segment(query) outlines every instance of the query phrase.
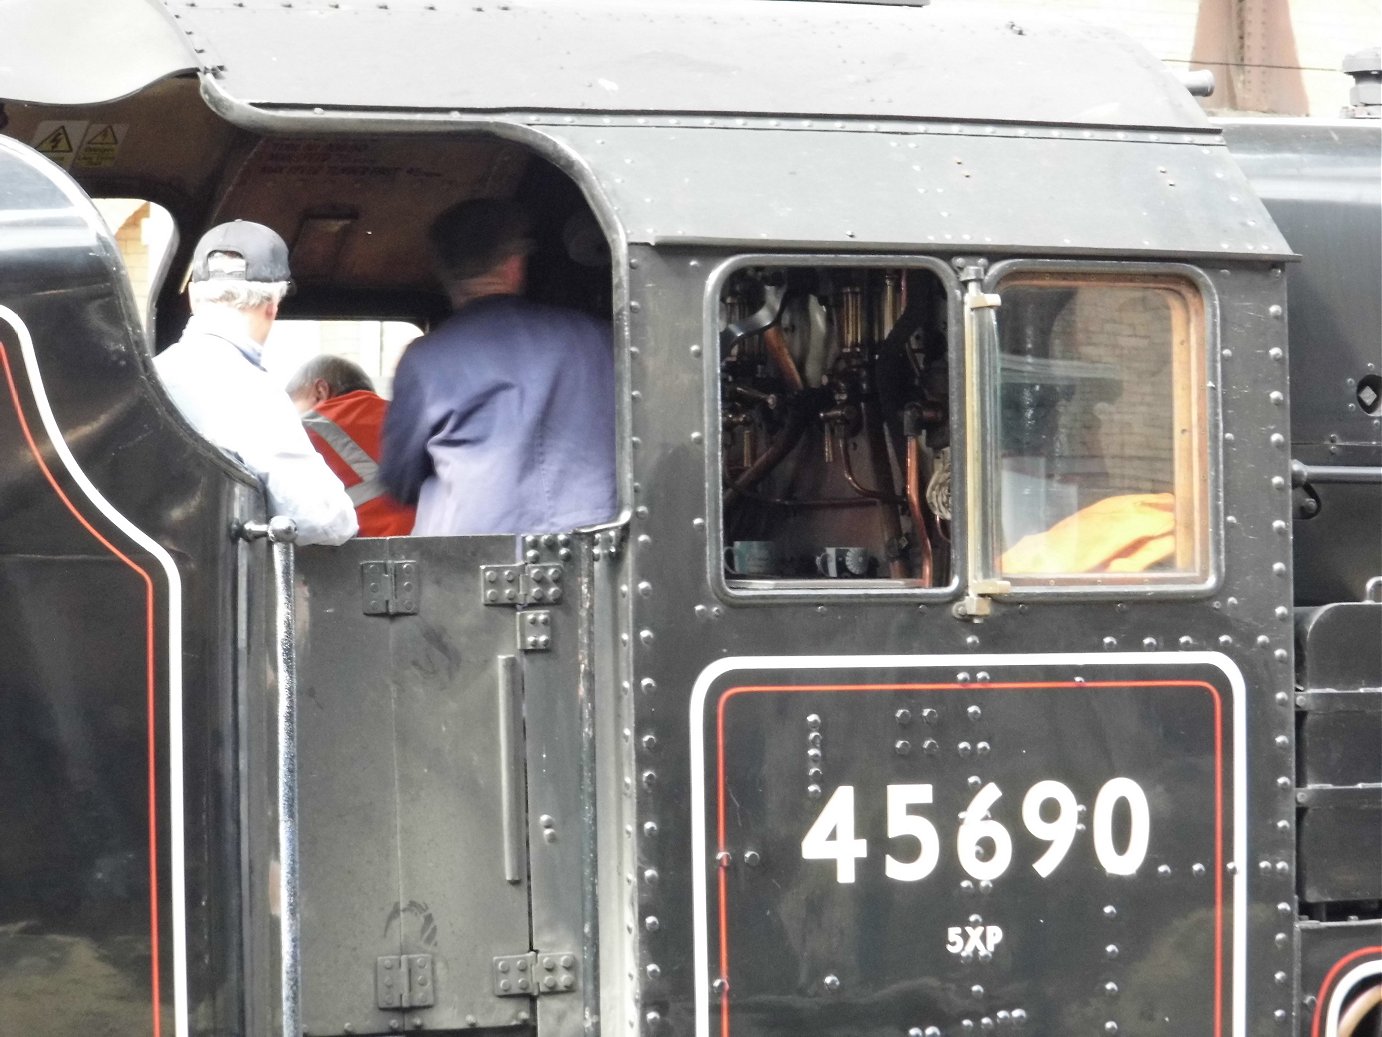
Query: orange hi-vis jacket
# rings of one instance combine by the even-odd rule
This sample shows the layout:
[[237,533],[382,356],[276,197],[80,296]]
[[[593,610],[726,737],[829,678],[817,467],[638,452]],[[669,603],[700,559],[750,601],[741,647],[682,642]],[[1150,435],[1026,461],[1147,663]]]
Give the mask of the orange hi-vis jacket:
[[1111,572],[1116,573],[1144,572],[1172,558],[1176,549],[1175,498],[1171,493],[1119,495],[1101,500],[1060,521],[1046,531],[1024,537],[1001,556],[1000,571],[1006,574]]
[[381,435],[388,402],[377,394],[361,390],[327,399],[303,417],[303,424],[313,445],[344,485],[356,509],[360,536],[373,537],[408,535],[414,526],[415,508],[400,503],[388,495],[378,477],[378,460],[381,450]]

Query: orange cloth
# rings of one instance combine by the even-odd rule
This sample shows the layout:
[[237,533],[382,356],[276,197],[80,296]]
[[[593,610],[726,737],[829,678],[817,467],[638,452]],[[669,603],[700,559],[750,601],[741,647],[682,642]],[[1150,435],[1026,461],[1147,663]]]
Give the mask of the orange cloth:
[[1175,499],[1173,493],[1120,495],[1101,500],[1065,518],[1047,530],[1022,538],[1000,558],[1000,571],[1005,574],[1049,574],[1095,572],[1143,572],[1175,555]]
[[[343,394],[324,401],[314,409],[315,413],[334,423],[361,447],[377,464],[381,451],[382,428],[389,401],[374,393],[361,390]],[[400,503],[385,493],[356,506],[360,536],[378,537],[408,535],[412,530],[415,519],[415,508]],[[309,439],[347,489],[359,485],[364,479],[325,440],[308,426]]]

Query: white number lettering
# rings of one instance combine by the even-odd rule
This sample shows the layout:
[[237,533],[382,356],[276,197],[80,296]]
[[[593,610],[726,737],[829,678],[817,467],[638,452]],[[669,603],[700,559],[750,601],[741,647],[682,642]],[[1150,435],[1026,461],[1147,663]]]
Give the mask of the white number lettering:
[[[1092,826],[1095,851],[1101,865],[1110,875],[1134,875],[1144,860],[1149,842],[1150,827],[1148,803],[1144,792],[1136,782],[1129,778],[1117,777],[1108,781],[1100,790],[1095,801]],[[1119,799],[1127,803],[1129,814],[1129,830],[1127,844],[1121,853],[1114,847],[1113,826],[1113,814]]]
[[[989,809],[1003,794],[994,783],[989,783],[978,792],[965,812],[957,834],[957,848],[961,866],[974,879],[985,880],[997,878],[1007,869],[1012,857],[1012,844],[1010,835],[1000,823],[988,816]],[[986,860],[980,858],[979,844],[985,838],[993,843],[993,852]]]
[[890,854],[885,858],[885,874],[890,878],[902,881],[917,881],[929,875],[935,868],[939,860],[940,842],[938,832],[930,820],[908,812],[909,805],[930,804],[933,800],[933,786],[929,784],[887,785],[887,833],[889,838],[911,837],[917,840],[920,850],[912,862],[899,861]]
[[[1134,875],[1146,858],[1150,832],[1150,811],[1145,791],[1131,778],[1115,777],[1106,782],[1096,796],[1091,824],[1094,847],[1100,865],[1110,875]],[[885,855],[885,876],[896,881],[916,882],[934,873],[939,863],[942,837],[933,821],[910,810],[935,802],[933,784],[886,785],[887,839],[911,838],[917,842],[916,856],[910,860]],[[1031,835],[1050,844],[1031,867],[1043,878],[1051,876],[1068,855],[1080,828],[1078,817],[1080,810],[1074,791],[1063,782],[1049,779],[1036,782],[1022,798],[1021,817]],[[962,815],[955,842],[960,865],[972,879],[993,880],[1005,873],[1013,859],[1013,842],[1009,831],[989,813],[1003,793],[995,783],[988,783],[980,789]],[[856,861],[868,856],[868,840],[855,837],[855,787],[843,784],[835,789],[801,841],[802,859],[835,861],[837,882],[847,884],[856,882]],[[1121,850],[1116,846],[1114,818],[1122,801],[1127,807],[1126,835]],[[964,935],[951,930],[949,939],[964,941]],[[1054,816],[1048,817],[1047,802],[1056,804]]]
[[[1048,877],[1062,861],[1070,849],[1077,831],[1077,803],[1075,795],[1068,786],[1056,780],[1042,780],[1033,785],[1024,798],[1022,809],[1023,822],[1028,830],[1036,837],[1051,844],[1043,855],[1031,865],[1042,878]],[[1049,822],[1042,817],[1042,806],[1048,802],[1055,802],[1058,808],[1055,818]]]
[[854,786],[842,785],[836,789],[802,840],[802,858],[809,860],[836,860],[837,882],[844,884],[855,882],[855,860],[867,856],[867,840],[854,837],[855,810],[854,805]]
[[992,953],[996,947],[1003,939],[1003,930],[997,925],[968,925],[948,927],[946,949],[949,953],[967,955],[978,954],[981,958]]

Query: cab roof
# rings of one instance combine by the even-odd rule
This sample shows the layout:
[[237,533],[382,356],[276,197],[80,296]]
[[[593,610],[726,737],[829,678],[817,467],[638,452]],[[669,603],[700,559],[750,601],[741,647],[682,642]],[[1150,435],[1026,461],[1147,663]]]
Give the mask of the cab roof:
[[9,0],[9,47],[0,68],[0,97],[43,103],[94,103],[118,98],[166,76],[195,68],[212,77],[226,97],[255,106],[358,110],[513,111],[778,115],[790,117],[917,119],[1177,129],[1205,128],[1206,117],[1169,71],[1146,51],[1115,30],[1024,15],[1014,20],[960,3],[953,8],[770,0],[282,0]]

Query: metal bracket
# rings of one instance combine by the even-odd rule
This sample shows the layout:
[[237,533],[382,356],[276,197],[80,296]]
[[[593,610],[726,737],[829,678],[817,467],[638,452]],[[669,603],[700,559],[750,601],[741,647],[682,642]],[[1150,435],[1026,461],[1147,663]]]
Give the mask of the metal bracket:
[[988,259],[983,257],[956,257],[951,261],[960,281],[968,286],[973,283],[980,283],[986,277],[989,265]]
[[957,618],[966,619],[981,620],[992,613],[992,598],[1004,595],[1011,591],[1011,582],[999,579],[974,580],[967,588],[964,597],[952,607],[952,612]]
[[502,997],[521,997],[568,993],[577,990],[580,956],[572,952],[547,952],[539,953],[530,951],[523,954],[494,957],[493,964],[494,995]]
[[432,954],[392,956],[379,957],[376,961],[376,1002],[379,1009],[401,1009],[431,1007],[435,1004],[435,984]]
[[622,547],[625,530],[624,525],[605,529],[595,533],[591,553],[592,559],[599,560],[606,557],[613,559],[617,557]]
[[361,563],[363,611],[367,615],[408,615],[417,614],[419,610],[419,564],[415,561],[381,561]]
[[483,605],[518,606],[532,604],[558,604],[565,596],[563,584],[565,572],[563,565],[551,563],[487,565],[480,566],[480,594]]
[[552,646],[552,626],[550,610],[524,610],[517,615],[517,644],[518,650],[527,652],[550,651]]
[[571,561],[573,557],[571,534],[549,534],[531,534],[523,536],[524,561],[530,564],[561,562]]
[[480,569],[480,589],[482,602],[487,605],[507,605],[516,606],[524,603],[523,592],[523,565],[482,565]]

